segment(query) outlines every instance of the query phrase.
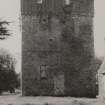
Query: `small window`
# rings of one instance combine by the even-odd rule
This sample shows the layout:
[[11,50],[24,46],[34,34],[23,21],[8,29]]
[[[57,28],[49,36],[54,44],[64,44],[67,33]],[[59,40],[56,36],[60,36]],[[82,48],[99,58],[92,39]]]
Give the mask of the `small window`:
[[65,4],[68,5],[70,4],[70,0],[65,0]]
[[38,5],[39,4],[42,4],[43,0],[37,0]]
[[40,78],[43,79],[47,79],[47,66],[45,65],[41,65],[40,68]]

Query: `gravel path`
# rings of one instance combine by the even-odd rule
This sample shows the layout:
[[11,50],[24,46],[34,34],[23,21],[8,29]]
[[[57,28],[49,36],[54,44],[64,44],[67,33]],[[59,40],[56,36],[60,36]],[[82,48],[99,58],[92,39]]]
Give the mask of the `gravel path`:
[[65,97],[44,97],[46,96],[42,97],[43,96],[35,97],[23,97],[19,94],[5,94],[1,96],[0,97],[0,105],[102,105],[100,102],[99,104],[97,99],[80,98]]

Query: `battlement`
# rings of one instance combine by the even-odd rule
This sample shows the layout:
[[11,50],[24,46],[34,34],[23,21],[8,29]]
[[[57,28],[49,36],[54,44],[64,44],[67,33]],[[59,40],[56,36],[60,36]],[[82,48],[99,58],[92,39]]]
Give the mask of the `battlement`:
[[93,0],[22,0],[21,3],[21,14],[24,15],[36,15],[40,12],[42,13],[46,13],[50,11],[51,11],[56,14],[61,13],[66,6],[69,7],[69,6],[73,8],[69,8],[67,9],[72,9],[72,14],[75,15],[86,15],[93,16],[94,12],[93,14],[94,9],[93,11],[94,5]]

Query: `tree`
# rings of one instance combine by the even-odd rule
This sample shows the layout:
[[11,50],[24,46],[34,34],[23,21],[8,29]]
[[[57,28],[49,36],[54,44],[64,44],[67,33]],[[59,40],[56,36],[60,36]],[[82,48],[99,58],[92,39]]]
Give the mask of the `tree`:
[[4,91],[10,91],[11,93],[14,92],[14,89],[17,88],[18,84],[18,77],[15,71],[15,66],[16,62],[14,58],[9,54],[8,55],[5,51],[1,53],[0,56],[0,93],[2,93]]
[[[5,82],[6,83],[8,82],[6,81],[7,77],[8,71],[2,70],[5,68],[3,66],[5,65],[3,65],[6,59],[3,58],[5,57],[0,55],[0,93],[3,91],[6,86]],[[0,24],[0,40],[4,40],[5,39],[9,36],[10,36],[10,35],[9,31],[7,27],[9,24],[10,23],[6,21],[2,21],[1,19]]]
[[7,29],[7,25],[9,25],[9,22],[5,21],[0,21],[0,40],[4,40],[5,39],[9,36],[10,36],[9,30]]

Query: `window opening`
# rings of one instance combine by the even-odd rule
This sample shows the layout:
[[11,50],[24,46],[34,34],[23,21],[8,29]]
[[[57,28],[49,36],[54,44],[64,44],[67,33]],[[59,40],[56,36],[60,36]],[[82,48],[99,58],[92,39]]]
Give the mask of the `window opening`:
[[43,0],[37,0],[38,5],[39,4],[42,4]]
[[68,5],[70,4],[70,0],[65,0],[65,4]]
[[40,68],[40,78],[43,79],[47,79],[47,65],[41,65]]

